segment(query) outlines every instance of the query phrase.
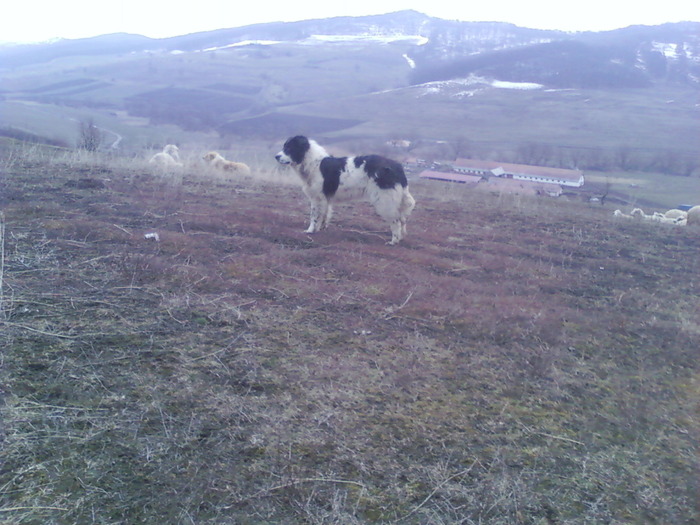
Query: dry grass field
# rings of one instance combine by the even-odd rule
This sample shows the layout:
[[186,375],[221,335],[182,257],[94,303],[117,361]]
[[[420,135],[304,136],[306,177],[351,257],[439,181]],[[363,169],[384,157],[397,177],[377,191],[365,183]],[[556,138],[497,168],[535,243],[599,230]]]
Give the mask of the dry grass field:
[[333,227],[312,237],[303,233],[308,205],[290,175],[274,175],[272,164],[256,166],[252,177],[222,182],[192,166],[176,177],[153,173],[144,165],[102,159],[20,154],[8,154],[0,167],[0,203],[4,224],[0,309],[1,391],[0,522],[18,524],[569,524],[693,524],[699,519],[697,459],[700,327],[700,229],[613,220],[611,209],[566,202],[494,196],[436,182],[416,181],[411,187],[418,203],[404,244],[388,247],[389,231],[365,204],[338,206]]

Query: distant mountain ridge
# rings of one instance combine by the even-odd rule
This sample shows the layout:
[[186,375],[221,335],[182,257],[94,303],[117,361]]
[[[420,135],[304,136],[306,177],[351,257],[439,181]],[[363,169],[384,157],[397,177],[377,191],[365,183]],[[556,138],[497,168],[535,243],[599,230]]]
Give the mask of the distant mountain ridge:
[[477,75],[517,82],[534,82],[556,88],[593,88],[646,87],[658,80],[700,86],[700,23],[689,22],[654,26],[635,26],[611,31],[574,33],[526,29],[506,24],[478,24],[440,21],[433,26],[427,45],[418,48],[413,56],[417,66],[412,80],[414,84],[438,80],[445,80]]
[[358,17],[341,17],[285,23],[277,22],[203,32],[161,39],[129,34],[114,34],[76,40],[61,40],[49,43],[0,47],[0,68],[19,68],[43,63],[62,58],[148,52],[189,52],[223,47],[246,41],[267,41],[290,42],[302,41],[316,35],[341,36],[420,36],[426,44],[412,47],[407,54],[415,65],[412,84],[475,75],[496,76],[502,80],[540,83],[554,87],[643,87],[660,80],[700,86],[700,23],[689,22],[651,26],[632,26],[614,31],[573,33],[523,28],[508,23],[448,21],[410,10],[381,15]]

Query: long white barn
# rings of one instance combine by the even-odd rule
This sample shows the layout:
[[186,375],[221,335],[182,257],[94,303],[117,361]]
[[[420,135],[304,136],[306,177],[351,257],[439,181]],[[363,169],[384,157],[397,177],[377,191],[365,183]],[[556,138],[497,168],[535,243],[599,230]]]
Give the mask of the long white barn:
[[494,176],[532,182],[555,184],[572,187],[581,187],[584,183],[584,176],[582,171],[578,170],[526,165],[469,159],[457,159],[452,165],[454,171],[465,174],[487,176]]

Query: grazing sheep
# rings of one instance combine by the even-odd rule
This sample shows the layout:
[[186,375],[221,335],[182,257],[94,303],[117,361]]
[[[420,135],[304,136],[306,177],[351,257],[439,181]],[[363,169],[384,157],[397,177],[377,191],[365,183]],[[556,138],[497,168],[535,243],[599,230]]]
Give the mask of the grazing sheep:
[[[655,212],[651,215],[647,215],[641,208],[636,208],[632,210],[631,215],[627,216],[617,209],[614,213],[615,216],[619,216],[627,218],[632,218],[667,224],[680,225],[686,225],[687,221],[685,215],[684,217],[683,212],[675,217],[671,217],[659,212]],[[699,223],[700,221],[700,209],[698,215]],[[680,212],[682,210],[676,210]]]
[[626,214],[621,211],[622,210],[616,209],[614,212],[614,216],[620,218],[630,219],[634,219],[635,217],[634,215]]
[[634,208],[631,213],[631,216],[638,219],[649,219],[651,216],[646,215],[641,208]]
[[217,152],[212,151],[204,155],[203,159],[215,168],[243,175],[250,175],[250,169],[246,164],[227,160]]
[[658,222],[664,224],[669,224],[678,225],[682,224],[678,221],[686,220],[681,217],[673,218],[667,217],[662,213],[658,212],[654,212],[653,216],[646,216],[645,218],[654,222]]
[[700,226],[700,204],[689,209],[687,213],[687,225],[696,225]]
[[163,167],[180,167],[183,165],[177,161],[171,156],[163,152],[159,152],[154,155],[149,161],[150,164],[157,165]]
[[180,162],[179,151],[179,147],[169,144],[164,147],[163,151],[153,155],[149,161],[149,163],[164,168],[181,167],[184,165]]
[[661,216],[655,219],[657,221],[661,223],[667,224],[678,225],[684,225],[687,223],[687,219],[681,218],[682,217],[675,218],[671,218],[661,215]]

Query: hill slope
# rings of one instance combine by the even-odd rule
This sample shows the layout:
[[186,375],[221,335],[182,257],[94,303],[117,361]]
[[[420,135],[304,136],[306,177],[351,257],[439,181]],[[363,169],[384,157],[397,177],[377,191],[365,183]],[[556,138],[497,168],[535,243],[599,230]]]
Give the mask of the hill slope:
[[[471,194],[460,187],[415,183],[411,188],[418,202],[405,245],[386,247],[387,234],[364,205],[338,207],[335,226],[313,237],[301,233],[306,212],[301,192],[282,175],[257,171],[253,177],[223,184],[189,169],[182,179],[156,176],[137,164],[126,167],[103,161],[17,156],[0,175],[0,203],[5,213],[5,260],[0,343],[3,348],[3,467],[0,471],[0,504],[5,518],[19,522],[240,523],[368,523],[487,522],[493,524],[561,522],[692,523],[696,521],[698,420],[693,408],[698,395],[698,246],[694,230],[614,221],[609,213],[576,206]],[[158,243],[143,236],[157,231]]]

